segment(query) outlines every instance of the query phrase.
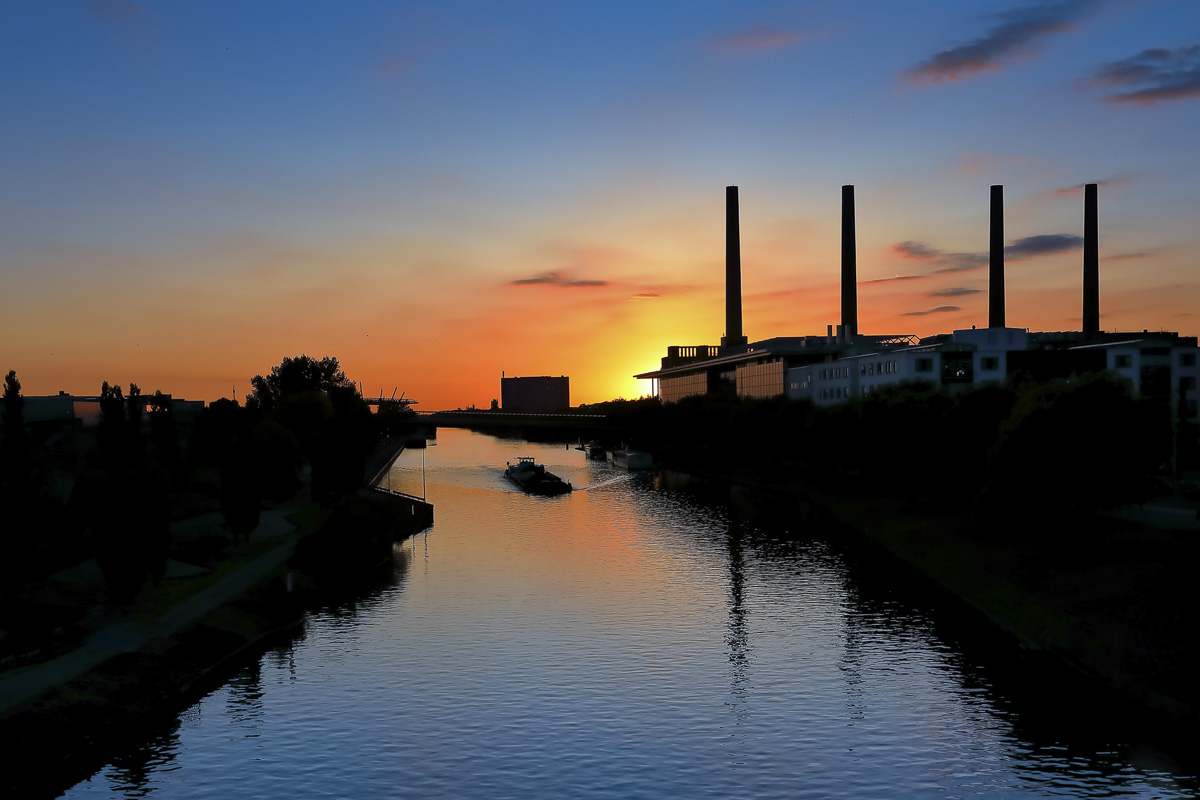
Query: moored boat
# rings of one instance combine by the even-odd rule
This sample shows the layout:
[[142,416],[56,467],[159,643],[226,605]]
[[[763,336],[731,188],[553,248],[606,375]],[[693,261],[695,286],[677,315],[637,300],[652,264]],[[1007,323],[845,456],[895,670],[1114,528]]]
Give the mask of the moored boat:
[[571,483],[547,471],[543,465],[536,464],[533,457],[519,457],[516,464],[508,463],[504,473],[505,477],[527,493],[551,496],[569,493],[573,490]]
[[643,451],[632,450],[623,448],[612,452],[612,461],[615,466],[631,470],[638,469],[648,469],[653,468],[653,460],[650,454]]

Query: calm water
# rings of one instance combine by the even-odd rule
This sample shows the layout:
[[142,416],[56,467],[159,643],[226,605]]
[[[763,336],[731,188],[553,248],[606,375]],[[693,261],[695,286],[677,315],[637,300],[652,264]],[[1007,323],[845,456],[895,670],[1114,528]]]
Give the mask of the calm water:
[[[1194,797],[1195,777],[1172,772],[1157,752],[1039,701],[1012,697],[1015,682],[983,664],[913,604],[815,530],[787,542],[730,520],[724,510],[662,487],[654,476],[628,476],[557,445],[533,445],[448,429],[424,455],[428,497],[436,504],[436,527],[399,549],[393,581],[360,601],[310,615],[303,637],[276,649],[180,716],[178,722],[64,795],[175,798],[667,798]],[[585,490],[560,498],[526,497],[500,478],[503,463],[531,454]],[[408,451],[392,471],[392,487],[422,493],[421,451]]]

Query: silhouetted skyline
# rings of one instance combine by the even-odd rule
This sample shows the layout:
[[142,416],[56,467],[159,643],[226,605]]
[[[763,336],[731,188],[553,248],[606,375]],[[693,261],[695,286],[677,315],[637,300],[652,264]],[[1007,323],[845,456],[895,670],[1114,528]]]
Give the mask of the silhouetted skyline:
[[299,15],[286,3],[165,6],[148,3],[8,4],[0,10],[0,73],[10,124],[0,130],[7,170],[0,188],[0,271],[6,283],[6,354],[28,394],[95,393],[103,380],[129,381],[198,400],[250,393],[249,377],[295,353],[336,356],[369,396],[398,386],[426,409],[489,404],[500,374],[572,376],[572,403],[644,392],[632,375],[673,345],[717,341],[725,301],[723,186],[739,185],[744,329],[753,339],[823,329],[839,319],[840,186],[855,185],[859,329],[924,335],[988,322],[989,185],[1005,185],[1006,324],[1038,330],[1079,330],[1083,183],[1100,183],[1101,329],[1165,328],[1195,335],[1198,175],[1193,132],[1200,127],[1200,11],[1188,0],[1145,5],[1093,0],[972,6],[941,0],[913,8],[891,4],[575,6],[551,9],[524,4],[446,9],[369,2]]

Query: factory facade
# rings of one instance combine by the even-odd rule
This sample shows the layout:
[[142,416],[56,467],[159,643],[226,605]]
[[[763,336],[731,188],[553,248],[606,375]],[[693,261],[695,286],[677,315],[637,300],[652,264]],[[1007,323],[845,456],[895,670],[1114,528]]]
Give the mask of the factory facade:
[[501,386],[501,408],[506,412],[529,413],[550,413],[563,409],[569,408],[569,378],[565,376],[502,377]]
[[1106,332],[1099,330],[1097,185],[1085,186],[1083,282],[1083,331],[1037,332],[1005,326],[1004,275],[1003,186],[991,186],[988,328],[959,330],[920,339],[911,335],[865,335],[858,333],[854,201],[853,186],[842,186],[841,324],[828,328],[825,336],[780,337],[750,343],[742,331],[740,290],[741,276],[737,187],[726,187],[726,333],[719,346],[672,346],[657,370],[634,376],[652,381],[652,393],[669,403],[692,395],[723,392],[745,397],[787,396],[821,405],[838,404],[907,382],[932,384],[952,393],[1022,374],[1042,381],[1107,370],[1128,380],[1137,394],[1168,402],[1184,418],[1197,419],[1197,338],[1164,331]]

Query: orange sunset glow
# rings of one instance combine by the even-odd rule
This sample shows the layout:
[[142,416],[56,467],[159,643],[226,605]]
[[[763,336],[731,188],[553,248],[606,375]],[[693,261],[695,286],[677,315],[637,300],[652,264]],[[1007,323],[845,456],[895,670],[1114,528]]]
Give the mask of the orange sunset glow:
[[[1172,45],[1173,27],[1150,14],[1142,38],[1122,33],[1139,12],[1117,4],[1100,9],[1072,36],[1046,35],[1044,51],[947,65],[925,56],[943,43],[923,29],[903,48],[892,33],[909,23],[884,10],[855,29],[796,20],[766,27],[732,12],[675,29],[656,16],[612,53],[565,66],[552,58],[556,22],[531,22],[523,44],[488,40],[486,16],[434,47],[353,25],[310,66],[330,78],[299,87],[266,66],[297,55],[295,42],[274,40],[270,58],[208,55],[175,12],[128,3],[80,10],[65,39],[35,10],[7,9],[7,29],[25,32],[2,56],[19,79],[4,140],[14,168],[0,189],[7,212],[0,224],[0,263],[5,283],[5,369],[16,369],[28,394],[95,393],[102,380],[199,399],[246,395],[249,379],[291,355],[335,356],[368,395],[402,390],[428,410],[487,404],[499,394],[499,376],[568,375],[573,404],[646,394],[651,386],[630,376],[655,368],[668,345],[715,344],[723,333],[724,186],[741,187],[744,331],[752,339],[822,333],[838,321],[839,185],[857,186],[860,331],[924,335],[986,323],[986,269],[962,258],[987,252],[988,185],[1005,184],[1008,244],[1059,238],[1066,248],[1027,252],[1007,265],[1009,325],[1045,330],[1078,329],[1080,298],[1082,183],[1100,183],[1101,312],[1104,329],[1167,329],[1196,334],[1196,164],[1197,92],[1172,89],[1123,103],[1115,63],[1141,47]],[[237,76],[238,92],[216,90],[195,69]],[[92,76],[86,89],[70,82],[77,73]]]

